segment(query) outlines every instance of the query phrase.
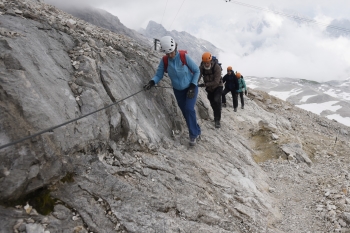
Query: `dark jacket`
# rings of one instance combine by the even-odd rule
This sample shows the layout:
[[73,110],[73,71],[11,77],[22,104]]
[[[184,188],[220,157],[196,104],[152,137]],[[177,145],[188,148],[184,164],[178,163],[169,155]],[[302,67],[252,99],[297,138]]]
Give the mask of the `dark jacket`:
[[232,71],[231,74],[226,74],[223,78],[223,83],[225,83],[225,89],[227,89],[231,91],[235,91],[239,90],[239,85],[238,80],[236,76]]
[[202,62],[199,68],[200,70],[199,82],[202,76],[203,78],[203,80],[206,86],[206,90],[211,92],[215,91],[216,88],[223,85],[221,74],[221,68],[219,64],[212,61],[211,64],[211,68],[208,70],[204,68],[204,64]]

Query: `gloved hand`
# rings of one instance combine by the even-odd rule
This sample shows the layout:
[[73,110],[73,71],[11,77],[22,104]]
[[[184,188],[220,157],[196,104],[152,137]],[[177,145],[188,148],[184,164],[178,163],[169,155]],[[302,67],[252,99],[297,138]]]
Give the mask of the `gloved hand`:
[[247,97],[247,90],[245,90],[245,94]]
[[196,85],[192,83],[191,82],[189,89],[187,93],[187,98],[191,99],[194,98],[195,94],[195,89]]
[[148,83],[143,86],[143,88],[145,91],[150,90],[154,85],[155,87],[155,82],[152,80],[151,79]]
[[205,83],[200,83],[202,84],[198,84],[198,87],[205,87],[206,86]]

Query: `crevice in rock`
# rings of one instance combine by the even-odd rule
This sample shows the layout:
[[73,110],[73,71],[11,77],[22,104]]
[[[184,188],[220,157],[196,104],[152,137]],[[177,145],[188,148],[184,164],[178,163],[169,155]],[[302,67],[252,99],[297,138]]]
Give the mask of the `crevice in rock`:
[[53,211],[55,204],[58,199],[52,198],[50,194],[50,191],[48,187],[42,187],[33,192],[14,200],[2,200],[0,201],[0,205],[7,207],[11,207],[19,205],[25,206],[27,203],[32,206],[34,207],[34,208],[39,214],[46,215],[50,214]]
[[99,71],[100,79],[107,94],[110,98],[113,103],[117,102],[116,101],[116,100],[111,92],[111,91],[108,85],[105,80],[104,75],[105,75],[108,73],[104,74],[104,72],[103,72],[101,67],[99,67]]
[[[93,197],[96,202],[100,202],[102,207],[104,208],[105,213],[107,217],[113,224],[118,225],[120,230],[126,230],[126,229],[121,223],[120,219],[114,214],[113,213],[112,209],[108,202],[101,197],[97,196],[81,186],[82,185],[78,185],[79,188],[88,194],[92,197]],[[90,215],[93,213],[87,212],[91,219],[94,219],[94,216]],[[82,219],[82,220],[86,226],[87,230],[89,228],[87,223]],[[123,229],[120,229],[121,228]]]

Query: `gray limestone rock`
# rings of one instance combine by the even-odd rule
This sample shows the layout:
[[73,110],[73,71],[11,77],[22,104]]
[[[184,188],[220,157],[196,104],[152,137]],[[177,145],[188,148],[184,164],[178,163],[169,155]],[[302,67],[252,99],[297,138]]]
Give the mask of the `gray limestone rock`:
[[281,149],[288,155],[286,156],[291,156],[296,158],[299,162],[304,162],[308,164],[310,166],[312,165],[312,161],[309,158],[307,154],[303,150],[301,145],[296,143],[292,143],[290,144],[285,144],[281,146]]
[[[308,154],[312,154],[314,145],[322,147],[319,151],[326,150],[316,135],[322,135],[325,140],[336,137],[339,125],[335,122],[324,120],[309,121],[305,114],[291,107],[287,112],[284,108],[268,109],[263,100],[267,94],[251,91],[249,95],[257,99],[247,99],[244,111],[233,112],[232,108],[223,109],[221,130],[217,130],[213,127],[211,107],[204,90],[200,91],[196,108],[199,124],[202,130],[201,138],[193,148],[188,148],[188,133],[185,121],[175,99],[169,78],[165,76],[157,87],[145,92],[142,88],[153,76],[162,55],[139,41],[121,33],[115,33],[88,23],[40,1],[3,1],[3,9],[10,12],[14,5],[23,15],[1,15],[0,23],[0,146],[42,131],[39,135],[0,150],[0,225],[4,232],[20,231],[37,232],[279,232],[275,227],[283,218],[274,195],[279,195],[278,187],[271,189],[269,174],[261,169],[257,158],[280,156],[281,148],[286,154],[311,165]],[[39,203],[32,202],[37,190],[49,190],[49,197],[53,198],[53,210],[45,216],[36,205],[46,203],[48,196],[38,196]],[[339,158],[347,149],[348,135],[340,133],[337,145],[333,145]],[[273,106],[284,106],[271,97],[267,97]],[[22,205],[30,205],[33,210],[27,213]],[[261,129],[262,133],[254,135],[256,128]],[[298,176],[307,176],[311,174],[305,172]],[[297,183],[301,178],[293,177]],[[13,201],[24,201],[18,205]],[[303,144],[294,142],[303,140]]]

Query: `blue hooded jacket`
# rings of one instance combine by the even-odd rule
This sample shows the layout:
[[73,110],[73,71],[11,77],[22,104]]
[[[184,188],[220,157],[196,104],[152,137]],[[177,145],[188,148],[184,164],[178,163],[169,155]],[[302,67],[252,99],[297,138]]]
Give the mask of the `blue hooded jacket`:
[[[179,52],[176,52],[176,56],[173,58],[168,58],[168,64],[167,71],[172,83],[173,88],[180,91],[185,89],[189,87],[192,82],[196,87],[198,82],[200,71],[198,65],[186,54],[185,54],[187,65],[183,65],[182,61],[181,61]],[[164,63],[162,58],[159,64],[155,76],[151,79],[157,84],[164,76]]]

